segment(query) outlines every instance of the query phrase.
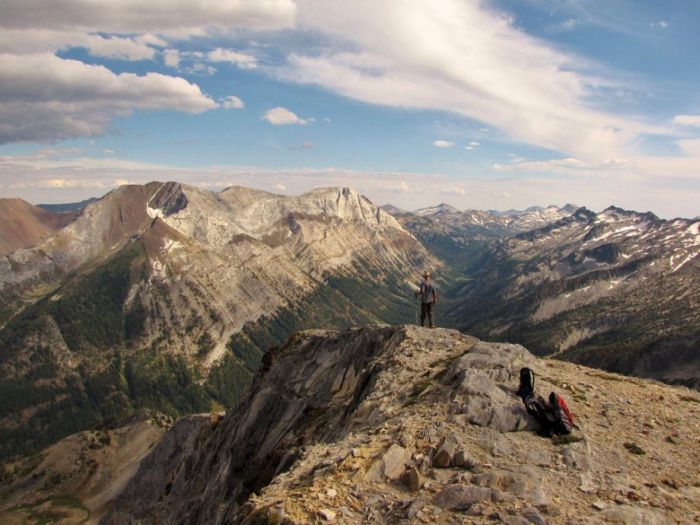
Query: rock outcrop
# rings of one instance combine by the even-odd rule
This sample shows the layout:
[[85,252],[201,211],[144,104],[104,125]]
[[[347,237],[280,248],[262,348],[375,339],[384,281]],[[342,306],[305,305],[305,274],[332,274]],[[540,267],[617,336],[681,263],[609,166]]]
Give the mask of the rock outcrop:
[[[296,335],[284,347],[270,353],[246,398],[220,421],[194,425],[185,419],[159,444],[118,499],[115,508],[101,523],[383,523],[689,523],[700,518],[700,475],[692,466],[700,462],[700,399],[689,389],[599,372],[568,363],[537,359],[521,346],[482,342],[453,330],[431,330],[408,326],[375,326],[338,332],[316,331]],[[537,436],[537,424],[526,413],[516,395],[519,368],[526,365],[537,373],[536,390],[543,394],[555,389],[567,398],[582,430],[564,438],[547,439]]]

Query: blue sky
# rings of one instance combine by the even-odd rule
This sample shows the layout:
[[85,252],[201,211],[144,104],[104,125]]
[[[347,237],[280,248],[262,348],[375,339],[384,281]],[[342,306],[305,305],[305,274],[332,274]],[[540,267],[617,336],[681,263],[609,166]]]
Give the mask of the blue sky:
[[234,183],[292,195],[319,186],[353,186],[379,204],[389,202],[410,209],[446,201],[460,208],[503,209],[572,202],[598,210],[612,204],[670,217],[700,215],[700,70],[696,58],[700,49],[700,3],[693,0],[663,2],[571,0],[430,1],[225,0],[215,3],[174,0],[167,6],[136,2],[59,0],[50,9],[38,0],[0,0],[0,196],[18,196],[33,202],[63,202],[103,194],[119,184],[172,179],[217,190]]

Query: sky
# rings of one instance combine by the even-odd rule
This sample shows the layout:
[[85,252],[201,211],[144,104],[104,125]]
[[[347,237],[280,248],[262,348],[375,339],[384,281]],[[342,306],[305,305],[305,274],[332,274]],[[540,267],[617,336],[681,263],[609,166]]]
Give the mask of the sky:
[[390,203],[409,210],[445,202],[462,209],[522,209],[529,206],[572,203],[598,211],[613,205],[670,218],[700,216],[700,2],[693,0],[350,0],[174,0],[159,2],[128,0],[0,0],[0,197],[19,197],[34,203],[70,202],[104,194],[121,184],[173,180],[216,190],[237,184],[285,194],[298,194],[320,186],[351,186],[378,204]]

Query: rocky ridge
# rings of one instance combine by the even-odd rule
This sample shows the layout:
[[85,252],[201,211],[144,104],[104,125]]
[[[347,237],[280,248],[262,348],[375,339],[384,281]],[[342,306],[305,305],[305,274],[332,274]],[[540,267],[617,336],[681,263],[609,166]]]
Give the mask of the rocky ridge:
[[[103,523],[439,523],[578,524],[615,523],[646,524],[689,523],[700,519],[700,478],[696,466],[700,459],[700,398],[688,389],[604,373],[569,363],[537,359],[520,345],[482,342],[453,330],[430,330],[409,326],[376,326],[339,332],[313,331],[294,336],[285,347],[267,355],[265,365],[243,402],[218,422],[186,418],[172,429],[144,462]],[[545,394],[553,388],[565,396],[582,430],[565,439],[541,439],[515,393],[519,367],[529,365],[537,372],[536,390]]]

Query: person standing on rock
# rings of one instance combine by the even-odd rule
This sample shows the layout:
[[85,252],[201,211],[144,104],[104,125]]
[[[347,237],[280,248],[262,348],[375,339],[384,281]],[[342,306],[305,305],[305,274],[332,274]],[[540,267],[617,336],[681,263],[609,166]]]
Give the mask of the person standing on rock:
[[423,275],[423,280],[417,292],[415,292],[416,297],[421,296],[421,326],[424,326],[425,320],[427,315],[430,328],[435,328],[433,312],[434,307],[437,302],[437,291],[434,285],[429,272],[425,271]]

